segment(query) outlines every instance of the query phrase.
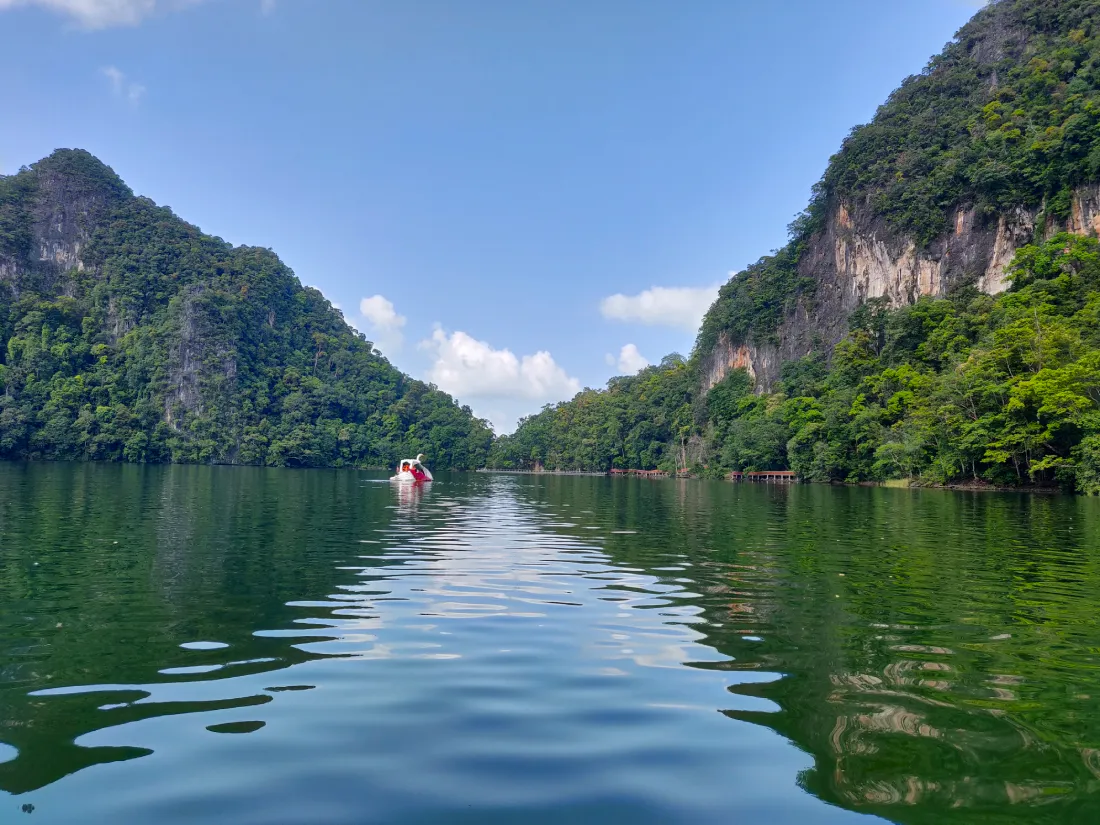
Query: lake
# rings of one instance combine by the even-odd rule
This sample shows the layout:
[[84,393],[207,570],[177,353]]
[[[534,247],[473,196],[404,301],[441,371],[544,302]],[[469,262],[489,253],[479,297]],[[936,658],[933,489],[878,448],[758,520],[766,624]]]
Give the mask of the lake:
[[395,489],[377,472],[0,463],[0,823],[405,824],[450,823],[1078,823],[1100,819],[1100,501],[1080,498],[804,485],[774,486],[695,481],[445,474],[429,487]]

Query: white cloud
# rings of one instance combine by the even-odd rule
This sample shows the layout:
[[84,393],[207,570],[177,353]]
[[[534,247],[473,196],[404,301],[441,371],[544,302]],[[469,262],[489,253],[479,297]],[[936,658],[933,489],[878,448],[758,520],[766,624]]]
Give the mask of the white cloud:
[[612,355],[607,355],[606,359],[609,364],[617,367],[621,375],[634,375],[648,366],[650,362],[641,354],[635,344],[630,343],[623,346],[617,359]]
[[375,295],[368,298],[363,298],[360,303],[360,311],[363,316],[374,325],[383,328],[401,328],[405,326],[407,319],[397,313],[393,303],[381,295]]
[[496,349],[460,330],[449,334],[437,326],[431,338],[420,343],[421,348],[431,351],[435,360],[428,374],[429,380],[445,391],[460,398],[468,397],[554,401],[570,398],[581,390],[580,381],[569,376],[554,360],[549,352],[542,351],[519,358],[508,349]]
[[203,0],[0,0],[0,11],[25,6],[36,6],[74,18],[79,24],[87,28],[94,29],[123,25],[135,25],[146,17],[161,11],[174,11],[184,7],[197,4]]
[[717,297],[719,286],[706,287],[680,287],[674,288],[654,287],[633,296],[618,294],[605,298],[600,305],[601,314],[608,319],[623,321],[634,321],[653,326],[666,326],[683,328],[693,332],[697,330],[705,313]]
[[360,300],[359,310],[368,327],[368,335],[373,338],[379,349],[392,353],[401,349],[404,342],[403,330],[407,322],[406,317],[398,314],[393,303],[380,294]]
[[266,16],[272,14],[276,8],[276,0],[261,0],[261,13]]
[[[137,105],[146,92],[145,86],[135,82],[129,81],[125,73],[113,66],[108,66],[101,69],[101,73],[108,78],[113,94],[119,98],[125,98],[133,105]],[[1,4],[5,0],[0,0]]]

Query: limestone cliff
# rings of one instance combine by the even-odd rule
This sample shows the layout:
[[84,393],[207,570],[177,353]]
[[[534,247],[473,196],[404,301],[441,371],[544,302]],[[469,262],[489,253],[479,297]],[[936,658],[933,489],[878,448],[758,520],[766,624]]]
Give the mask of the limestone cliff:
[[924,248],[894,232],[879,217],[839,204],[831,213],[825,230],[816,236],[799,264],[800,272],[816,281],[814,296],[800,300],[778,328],[778,341],[733,340],[728,334],[720,334],[718,345],[707,354],[702,366],[703,383],[708,390],[733,370],[746,369],[761,392],[769,390],[778,377],[782,364],[817,351],[828,352],[848,332],[847,319],[855,309],[870,299],[884,299],[889,308],[910,304],[922,296],[943,297],[956,287],[970,283],[986,294],[997,294],[1008,288],[1007,267],[1021,246],[1065,230],[1081,235],[1100,236],[1100,183],[1084,186],[1074,193],[1071,216],[1064,221],[1051,218],[1036,227],[1041,210],[1020,207],[982,223],[972,207],[956,209],[953,231]]
[[[1006,270],[1019,247],[1063,230],[1092,235],[1100,233],[1100,60],[1089,34],[1100,22],[1098,4],[1084,0],[999,0],[979,13],[920,76],[908,79],[868,125],[854,130],[828,168],[786,254],[794,270],[776,286],[729,283],[705,322],[695,354],[703,387],[708,390],[734,369],[746,368],[761,392],[773,387],[783,363],[818,350],[828,355],[847,332],[850,313],[866,301],[881,298],[890,308],[912,303],[922,296],[945,296],[967,284],[992,295],[1007,289]],[[779,265],[765,261],[734,278],[760,280]],[[743,318],[774,310],[782,305],[773,324],[748,324]]]
[[5,179],[6,187],[0,191],[0,229],[10,230],[0,237],[0,280],[9,284],[17,296],[26,280],[33,279],[52,283],[71,270],[84,271],[85,265],[82,253],[96,228],[103,224],[110,212],[133,193],[109,168],[81,150],[58,151],[20,176]]

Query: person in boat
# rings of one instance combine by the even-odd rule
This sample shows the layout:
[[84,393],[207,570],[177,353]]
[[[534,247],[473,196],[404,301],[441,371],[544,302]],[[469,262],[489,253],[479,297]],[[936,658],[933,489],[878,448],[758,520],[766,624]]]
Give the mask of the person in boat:
[[427,475],[418,466],[414,465],[410,466],[406,464],[406,467],[413,476],[416,481],[421,482],[427,480]]

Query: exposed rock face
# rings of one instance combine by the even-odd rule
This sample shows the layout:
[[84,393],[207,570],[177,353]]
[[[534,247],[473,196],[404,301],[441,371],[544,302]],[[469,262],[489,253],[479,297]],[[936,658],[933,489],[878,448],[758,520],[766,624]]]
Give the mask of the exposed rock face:
[[[758,392],[773,387],[782,364],[818,350],[828,354],[847,332],[851,312],[874,298],[893,308],[911,304],[923,296],[945,296],[966,285],[993,295],[1008,289],[1007,269],[1021,245],[1043,241],[1059,231],[1100,236],[1100,183],[1079,183],[1096,179],[1096,164],[1084,162],[1085,151],[1100,151],[1092,108],[1073,108],[1097,93],[1096,46],[1090,35],[1100,17],[1095,0],[990,0],[921,73],[905,80],[867,124],[852,130],[815,189],[810,210],[795,223],[787,257],[742,274],[755,282],[728,291],[728,301],[707,317],[699,345],[702,389],[709,389],[733,369],[744,368],[755,377]],[[776,326],[775,313],[780,306],[786,313]],[[808,292],[798,281],[815,285]]]
[[745,369],[750,378],[755,382],[757,377],[756,366],[760,364],[764,353],[751,344],[734,345],[728,335],[723,334],[719,339],[719,343],[703,366],[703,380],[708,389],[718,383],[732,370]]
[[86,151],[63,149],[13,175],[0,175],[0,458],[323,466],[388,465],[395,454],[429,453],[439,467],[473,468],[484,465],[492,440],[492,431],[451,397],[394,369],[317,289],[307,288],[271,250],[233,245],[205,233],[149,199],[136,196],[111,170]]
[[29,248],[0,253],[0,279],[11,283],[17,295],[22,277],[33,276],[54,284],[69,270],[84,271],[82,252],[96,227],[102,224],[117,203],[133,194],[111,170],[86,152],[79,150],[60,150],[33,167],[34,204],[29,215]]
[[[21,285],[31,283],[42,293],[73,296],[73,272],[97,271],[85,259],[88,244],[97,228],[112,219],[112,211],[133,194],[110,169],[83,150],[60,150],[31,168],[33,201],[27,217],[28,241],[26,248],[0,252],[0,281],[6,281],[18,297]],[[164,340],[168,378],[164,390],[164,422],[177,429],[179,413],[203,413],[207,395],[231,395],[236,383],[237,367],[234,349],[218,335],[219,322],[204,301],[207,290],[200,284],[187,289],[175,306],[171,330]],[[115,294],[107,296],[105,332],[114,346],[136,325],[133,316],[122,309]]]
[[38,177],[39,192],[34,215],[33,233],[36,247],[32,260],[49,265],[62,272],[72,269],[83,270],[84,265],[81,259],[81,250],[89,239],[91,231],[108,209],[107,197],[101,192],[83,190],[71,176],[60,174],[51,170]]
[[164,419],[170,426],[178,427],[178,422],[173,419],[173,408],[178,407],[190,412],[202,412],[202,397],[199,384],[199,374],[204,354],[201,339],[197,334],[195,301],[196,295],[202,289],[190,289],[180,303],[177,321],[178,329],[172,341],[168,363],[170,376],[164,399]]
[[[923,249],[892,231],[882,219],[842,203],[833,209],[823,231],[815,236],[800,263],[800,272],[816,282],[816,295],[801,301],[778,329],[778,345],[732,340],[724,334],[701,366],[704,387],[709,390],[732,370],[746,369],[760,392],[768,391],[778,379],[782,363],[819,351],[827,353],[847,334],[849,314],[870,299],[884,299],[891,308],[912,304],[922,296],[942,297],[961,285],[970,284],[991,295],[1008,288],[1007,267],[1018,249],[1035,238],[1037,212],[1019,208],[992,221],[982,222],[972,209],[962,207],[956,212],[953,231]],[[1092,184],[1076,190],[1071,214],[1065,225],[1050,220],[1038,232],[1045,237],[1065,229],[1083,235],[1100,235],[1100,184]]]
[[219,328],[216,303],[211,303],[209,290],[200,284],[188,288],[173,306],[172,331],[167,339],[168,349],[166,361],[168,377],[164,398],[164,421],[174,428],[178,426],[178,413],[202,414],[208,402],[224,402],[228,408],[236,389],[237,369],[236,350]]
[[1067,226],[1067,230],[1079,235],[1100,235],[1100,182],[1077,189],[1072,204],[1072,212]]

